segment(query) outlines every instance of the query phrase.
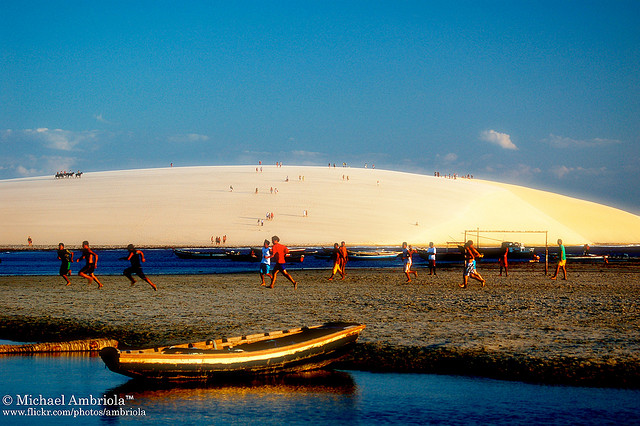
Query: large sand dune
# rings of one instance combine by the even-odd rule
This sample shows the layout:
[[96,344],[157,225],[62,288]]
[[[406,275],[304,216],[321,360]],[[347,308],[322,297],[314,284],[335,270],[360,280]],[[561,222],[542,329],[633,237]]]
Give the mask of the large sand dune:
[[[431,241],[441,245],[454,241],[463,241],[465,230],[548,231],[549,243],[561,237],[567,244],[602,243],[640,243],[640,216],[607,206],[542,191],[481,180],[451,179],[381,170],[296,166],[267,166],[259,173],[254,166],[230,166],[226,167],[190,167],[87,173],[81,178],[59,179],[44,177],[0,181],[0,245],[24,245],[29,235],[36,245],[54,245],[61,241],[73,246],[86,239],[96,246],[133,244],[142,245],[211,245],[211,235],[227,235],[227,245],[257,245],[276,233],[286,245],[326,245],[343,239],[351,245],[396,245],[403,241],[422,246]],[[544,244],[545,234],[482,234],[497,240],[515,240],[533,244]],[[266,212],[274,212],[274,220],[265,220]]]

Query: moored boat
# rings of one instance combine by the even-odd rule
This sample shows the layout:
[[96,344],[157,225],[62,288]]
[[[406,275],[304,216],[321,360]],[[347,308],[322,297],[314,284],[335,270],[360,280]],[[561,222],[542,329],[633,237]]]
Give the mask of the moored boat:
[[508,261],[520,261],[531,262],[539,260],[535,253],[535,249],[532,247],[526,247],[525,245],[518,242],[503,242],[500,247],[495,247],[479,248],[478,251],[484,255],[484,260],[498,260],[507,249],[508,253],[507,255]]
[[392,260],[398,258],[402,253],[398,251],[348,251],[348,255],[350,260]]
[[366,325],[354,323],[335,322],[316,326],[257,334],[163,347],[135,350],[119,350],[113,347],[104,348],[100,352],[100,356],[110,370],[130,377],[169,381],[182,381],[205,380],[232,375],[259,375],[312,370],[324,367],[346,355]]
[[[236,261],[253,262],[257,262],[261,261],[261,248],[253,248],[246,250],[231,250],[226,253],[226,257],[232,260]],[[306,252],[305,249],[289,249],[289,254],[286,258],[286,261],[294,263],[297,262],[304,262],[304,257]]]
[[178,249],[173,249],[174,254],[179,258],[184,259],[205,259],[224,258],[226,255],[226,251],[198,251]]

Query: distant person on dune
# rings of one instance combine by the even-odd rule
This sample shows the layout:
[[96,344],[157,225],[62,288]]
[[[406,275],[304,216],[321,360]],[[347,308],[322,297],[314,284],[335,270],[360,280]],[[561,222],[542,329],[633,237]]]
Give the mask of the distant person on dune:
[[97,266],[98,256],[92,249],[90,249],[88,241],[83,241],[82,246],[82,256],[77,259],[76,262],[80,262],[80,260],[85,259],[85,265],[78,273],[78,275],[87,279],[90,285],[93,280],[98,284],[98,288],[102,288],[103,286],[97,278],[94,273]]
[[472,240],[469,240],[464,246],[465,266],[463,278],[463,283],[459,286],[462,288],[466,288],[468,283],[468,278],[470,277],[480,282],[484,288],[486,281],[482,277],[476,270],[476,259],[484,256],[478,252],[474,246]]
[[146,262],[143,252],[140,250],[135,249],[134,244],[129,244],[127,248],[129,253],[126,259],[131,262],[131,266],[125,269],[123,273],[130,281],[132,286],[137,282],[132,275],[135,274],[140,278],[145,281],[157,292],[157,286],[146,276],[142,270],[141,263]]
[[59,271],[59,275],[63,277],[67,284],[68,287],[71,283],[68,277],[71,275],[71,264],[73,261],[73,253],[67,249],[65,249],[64,243],[59,243],[57,254],[58,259],[61,260],[61,263]]
[[559,247],[558,254],[558,262],[555,274],[551,278],[552,280],[556,280],[558,274],[561,268],[563,271],[563,280],[567,280],[566,261],[566,253],[565,248],[561,239],[557,239],[557,243]]

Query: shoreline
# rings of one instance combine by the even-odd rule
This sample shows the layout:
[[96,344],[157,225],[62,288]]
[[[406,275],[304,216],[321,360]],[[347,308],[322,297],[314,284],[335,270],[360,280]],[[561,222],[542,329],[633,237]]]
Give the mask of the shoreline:
[[211,275],[150,275],[160,289],[156,294],[141,280],[132,288],[124,277],[106,275],[102,280],[105,287],[100,291],[78,279],[69,287],[63,286],[61,278],[52,276],[0,277],[0,338],[22,341],[54,341],[104,337],[116,339],[124,346],[141,347],[310,325],[336,320],[361,322],[368,325],[351,356],[335,368],[377,371],[466,375],[551,384],[640,388],[640,309],[636,303],[640,298],[636,267],[605,271],[593,266],[571,265],[568,281],[551,281],[537,270],[513,268],[509,277],[498,277],[495,268],[483,268],[478,271],[490,282],[484,289],[474,282],[466,289],[459,289],[460,269],[438,269],[438,277],[430,277],[420,268],[418,280],[407,284],[399,269],[352,269],[345,281],[327,281],[328,270],[291,271],[300,286],[296,292],[283,277],[279,277],[274,290],[260,288],[258,273]]

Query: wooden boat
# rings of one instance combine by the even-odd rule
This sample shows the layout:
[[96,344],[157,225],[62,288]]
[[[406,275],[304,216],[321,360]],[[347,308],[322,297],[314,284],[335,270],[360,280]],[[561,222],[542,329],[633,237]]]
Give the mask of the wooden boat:
[[[254,262],[261,262],[261,248],[252,248],[247,251],[234,250],[226,252],[226,257],[230,259],[235,261]],[[289,249],[289,256],[286,257],[286,261],[292,263],[299,262],[303,262],[305,254],[305,249]]]
[[401,256],[401,252],[395,251],[348,251],[348,255],[350,260],[393,260]]
[[528,262],[537,260],[534,247],[526,247],[525,245],[518,242],[503,242],[500,247],[487,247],[478,249],[478,251],[484,255],[484,261],[490,260],[495,261],[500,258],[506,249],[508,249],[508,256],[507,254],[508,261],[523,261]]
[[312,370],[321,368],[341,358],[352,348],[365,325],[354,323],[335,322],[316,326],[257,334],[163,347],[135,350],[119,350],[113,347],[104,348],[99,353],[109,370],[131,377],[167,381],[181,381],[206,380],[227,376],[272,374]]
[[174,249],[173,251],[175,255],[179,258],[184,259],[205,259],[222,258],[226,257],[226,251],[196,251],[188,250]]

